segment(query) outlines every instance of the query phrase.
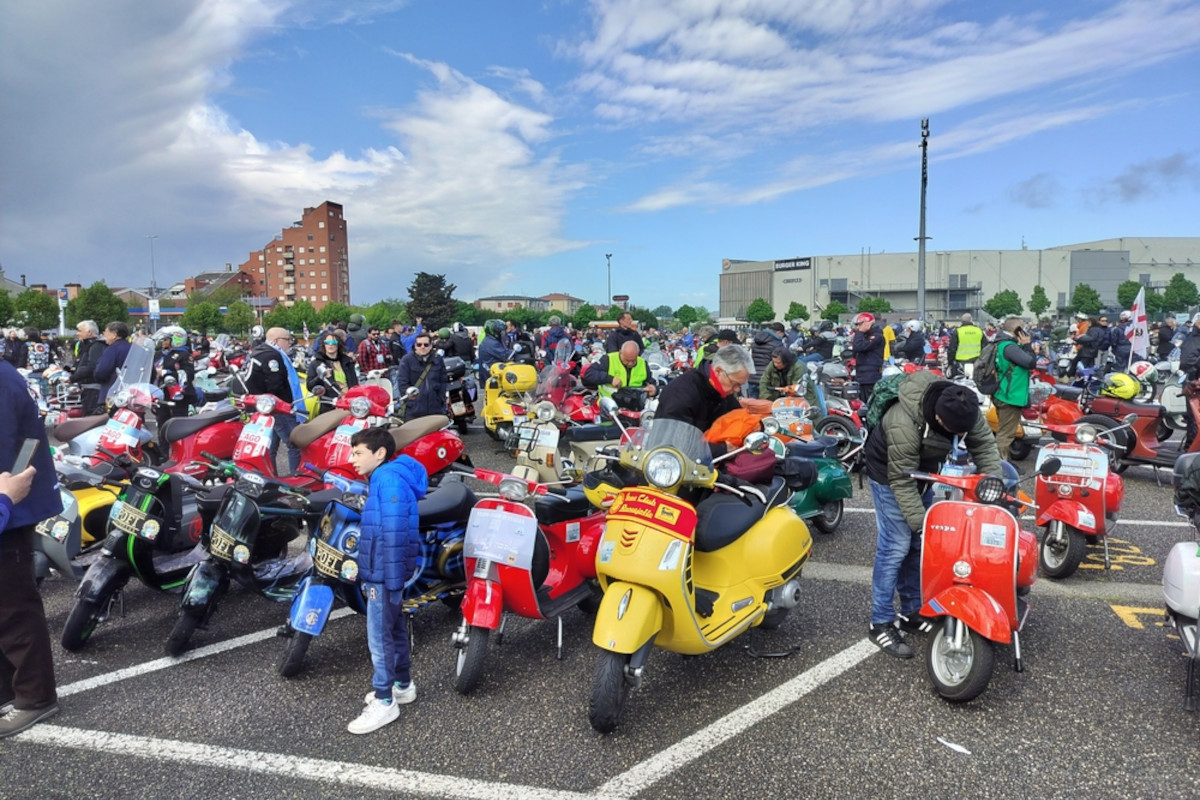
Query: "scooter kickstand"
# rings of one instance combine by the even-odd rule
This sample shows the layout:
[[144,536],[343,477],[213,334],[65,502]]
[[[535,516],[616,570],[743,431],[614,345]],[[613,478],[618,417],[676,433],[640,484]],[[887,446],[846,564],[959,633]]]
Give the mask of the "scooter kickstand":
[[1106,534],[1103,538],[1103,542],[1104,562],[1106,571],[1111,569],[1108,541],[1108,537]]
[[750,642],[743,647],[748,655],[755,658],[782,658],[789,657],[795,654],[800,648],[799,644],[794,645],[782,651],[770,652],[765,652],[759,649],[756,643],[756,638],[760,638],[764,635],[756,629],[751,629],[749,634]]
[[1021,673],[1025,671],[1021,653],[1019,634],[1019,631],[1014,631],[1012,635],[1014,647],[1015,659],[1014,668],[1016,672]]
[[502,614],[499,628],[497,629],[496,638],[496,645],[499,646],[503,643],[504,630],[507,618],[508,615]]
[[563,624],[561,616],[557,616],[557,660],[563,660]]

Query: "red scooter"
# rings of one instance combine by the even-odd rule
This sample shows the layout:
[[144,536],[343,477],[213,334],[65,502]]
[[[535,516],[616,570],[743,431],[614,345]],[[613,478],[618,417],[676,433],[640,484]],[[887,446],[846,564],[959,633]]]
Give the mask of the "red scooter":
[[[964,499],[936,502],[925,515],[921,567],[922,615],[941,619],[931,635],[927,651],[927,669],[938,694],[952,702],[967,702],[985,691],[995,666],[994,643],[1014,643],[1016,672],[1023,671],[1019,635],[1030,608],[1024,597],[1036,579],[1038,539],[1030,532],[1021,529],[1015,512],[1022,505],[1014,487],[1009,488],[1001,477],[976,474],[957,476],[912,472],[913,479],[945,485],[962,491]],[[1055,458],[1043,461],[1038,474],[1052,475],[1060,465]]]
[[[1168,416],[1166,408],[1160,404],[1140,402],[1101,395],[1093,395],[1086,390],[1079,396],[1079,405],[1086,413],[1078,422],[1090,423],[1101,429],[1101,437],[1116,444],[1113,450],[1113,470],[1119,473],[1131,465],[1143,464],[1155,467],[1173,468],[1178,457],[1183,454],[1200,452],[1200,436],[1196,437],[1185,452],[1181,441],[1170,439],[1171,429],[1166,420]],[[1188,412],[1200,420],[1200,381],[1191,381],[1183,387]]]
[[1107,537],[1109,521],[1114,521],[1123,504],[1124,490],[1123,478],[1109,471],[1109,455],[1097,438],[1097,428],[1088,424],[1059,425],[1048,423],[1038,426],[1055,435],[1055,439],[1068,438],[1074,441],[1051,441],[1041,448],[1035,465],[1039,467],[1049,459],[1057,459],[1062,465],[1053,475],[1038,475],[1035,498],[1037,508],[1036,525],[1045,529],[1039,551],[1041,572],[1049,578],[1064,578],[1074,573],[1086,552],[1087,544],[1099,538],[1104,544],[1105,570],[1110,568]]
[[[451,638],[457,652],[455,689],[463,695],[472,691],[481,677],[490,633],[497,630],[497,645],[502,637],[505,611],[530,619],[557,619],[559,660],[562,656],[562,612],[574,606],[595,608],[601,596],[594,584],[597,547],[604,531],[606,512],[592,507],[582,489],[547,495],[547,485],[495,471],[478,469],[474,477],[498,485],[500,497],[481,499],[471,511],[465,542],[466,570],[469,577],[462,605],[463,621]],[[532,494],[538,495],[532,511],[522,501]]]

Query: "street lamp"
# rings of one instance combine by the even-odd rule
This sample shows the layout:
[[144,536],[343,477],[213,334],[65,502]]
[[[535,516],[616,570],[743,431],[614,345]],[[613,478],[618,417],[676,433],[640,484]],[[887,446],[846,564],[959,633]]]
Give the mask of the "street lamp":
[[606,254],[608,284],[608,292],[606,302],[606,306],[612,303],[611,282],[611,263],[612,253]]
[[[150,294],[149,301],[153,301],[157,294],[154,259],[154,251],[153,242],[158,236],[154,234],[144,235],[149,240],[150,246],[151,274],[152,280],[150,288]],[[152,333],[156,327],[151,319],[150,302],[148,302],[147,318],[147,322],[150,326]]]
[[917,299],[917,318],[924,321],[926,312],[925,273],[926,240],[931,237],[926,237],[926,192],[928,179],[927,164],[928,139],[930,135],[929,118],[922,118],[921,123],[921,142],[920,147],[922,152],[919,218],[918,252]]

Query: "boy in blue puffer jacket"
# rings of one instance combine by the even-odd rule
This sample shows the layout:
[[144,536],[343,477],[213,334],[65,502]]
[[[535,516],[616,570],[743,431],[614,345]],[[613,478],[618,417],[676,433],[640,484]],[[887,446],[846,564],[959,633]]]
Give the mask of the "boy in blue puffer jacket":
[[425,495],[428,485],[427,474],[418,461],[403,455],[393,460],[395,441],[385,428],[370,428],[357,432],[351,439],[351,461],[359,475],[369,478],[369,494],[362,511],[358,558],[360,585],[367,602],[368,643],[374,668],[373,691],[363,699],[367,706],[347,728],[353,734],[370,733],[397,719],[399,715],[398,705],[415,701],[416,689],[410,675],[410,656],[403,607],[404,588],[416,571],[420,550],[418,500]]

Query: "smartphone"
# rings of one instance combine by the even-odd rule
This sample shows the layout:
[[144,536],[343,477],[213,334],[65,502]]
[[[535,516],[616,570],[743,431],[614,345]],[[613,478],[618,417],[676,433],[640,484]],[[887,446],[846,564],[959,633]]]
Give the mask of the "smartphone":
[[36,451],[37,447],[40,443],[38,439],[28,438],[24,441],[11,470],[11,474],[16,475],[25,470],[29,465]]

